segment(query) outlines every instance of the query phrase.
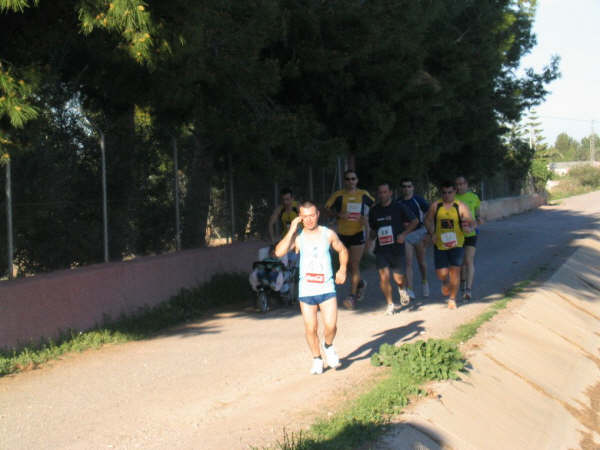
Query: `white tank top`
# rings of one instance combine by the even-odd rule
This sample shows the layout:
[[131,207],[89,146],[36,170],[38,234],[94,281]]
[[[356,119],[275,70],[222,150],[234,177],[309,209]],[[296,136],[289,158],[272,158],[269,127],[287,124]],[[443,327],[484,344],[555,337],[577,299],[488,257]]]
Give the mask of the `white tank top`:
[[299,297],[306,297],[331,293],[335,293],[335,287],[331,262],[329,237],[331,232],[327,227],[319,226],[319,233],[318,237],[313,235],[309,241],[303,232],[297,237],[296,243],[299,249],[300,258],[299,271]]

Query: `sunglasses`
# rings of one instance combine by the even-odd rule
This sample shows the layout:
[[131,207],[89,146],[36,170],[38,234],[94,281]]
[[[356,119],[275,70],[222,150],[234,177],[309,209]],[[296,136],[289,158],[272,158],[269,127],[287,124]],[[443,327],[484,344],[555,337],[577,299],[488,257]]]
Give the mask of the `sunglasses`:
[[400,187],[405,188],[411,188],[414,186],[410,185],[403,185]]
[[354,177],[346,177],[345,180],[350,181],[356,180],[358,178]]

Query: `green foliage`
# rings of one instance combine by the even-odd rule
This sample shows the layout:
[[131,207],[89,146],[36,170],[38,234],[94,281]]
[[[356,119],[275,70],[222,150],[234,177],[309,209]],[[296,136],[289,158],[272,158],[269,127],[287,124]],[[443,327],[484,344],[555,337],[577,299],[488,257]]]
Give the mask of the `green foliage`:
[[600,189],[600,168],[594,167],[590,165],[582,165],[571,169],[566,176],[560,178],[558,185],[553,188],[551,192],[551,199],[558,199],[576,195],[578,195]]
[[378,352],[372,356],[371,363],[376,366],[389,366],[396,370],[407,372],[416,379],[423,380],[435,380],[458,379],[458,372],[464,368],[464,362],[456,345],[443,340],[430,339],[426,341],[419,340],[414,343],[397,346],[383,343]]
[[548,165],[546,161],[542,159],[533,159],[531,163],[531,167],[530,172],[532,176],[537,192],[544,192],[546,184],[548,180],[552,179],[552,171],[548,167]]
[[578,183],[584,187],[595,189],[600,188],[600,168],[589,165],[582,165],[571,169],[568,174],[568,177],[578,181]]
[[[358,168],[365,168],[360,183],[367,188],[380,179],[397,179],[406,174],[436,182],[455,171],[468,172],[474,182],[506,168],[517,183],[531,161],[527,151],[504,143],[505,123],[513,123],[548,94],[544,86],[559,76],[557,59],[539,73],[530,70],[518,75],[519,60],[535,45],[532,24],[535,2],[422,2],[389,0],[374,2],[307,2],[296,0],[223,1],[89,0],[47,2],[0,0],[0,144],[14,156],[23,155],[14,169],[13,180],[44,179],[49,188],[17,187],[27,219],[16,216],[17,252],[25,269],[46,270],[99,260],[99,132],[106,136],[111,258],[169,250],[174,246],[172,141],[178,143],[181,189],[183,247],[204,246],[207,227],[243,239],[263,232],[272,206],[272,182],[304,188],[308,166],[319,170],[341,155],[353,158]],[[227,209],[230,169],[237,201],[233,213]],[[23,204],[42,204],[43,212],[25,208]],[[57,179],[61,173],[74,174],[72,180]],[[229,230],[229,217],[235,217],[236,230]],[[70,262],[63,248],[74,249]],[[43,175],[47,164],[55,178]],[[70,220],[75,224],[72,232],[65,231]],[[323,184],[321,197],[332,187]]]

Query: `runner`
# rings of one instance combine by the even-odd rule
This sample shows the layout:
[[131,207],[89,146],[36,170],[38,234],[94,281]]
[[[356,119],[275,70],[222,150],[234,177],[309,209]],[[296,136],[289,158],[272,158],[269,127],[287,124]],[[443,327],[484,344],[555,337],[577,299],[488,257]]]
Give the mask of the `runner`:
[[425,219],[425,225],[432,238],[434,246],[434,262],[437,276],[442,282],[441,292],[443,296],[448,296],[448,306],[451,310],[456,308],[456,297],[459,288],[460,272],[464,255],[464,231],[470,231],[473,224],[468,207],[462,202],[455,200],[456,190],[452,182],[444,182],[441,186],[442,199],[433,203]]
[[[286,234],[293,219],[299,215],[299,203],[294,199],[292,191],[290,188],[285,188],[280,191],[281,200],[281,204],[276,207],[271,216],[269,222],[269,232],[272,244],[274,244],[282,237]],[[280,237],[277,237],[276,228],[277,221],[280,221],[281,233]]]
[[429,285],[427,277],[426,247],[429,240],[426,228],[424,227],[423,222],[430,206],[428,202],[422,197],[414,194],[414,185],[412,179],[408,178],[404,178],[401,182],[401,192],[402,198],[398,201],[411,210],[418,219],[419,223],[416,229],[407,235],[405,245],[405,253],[407,286],[407,290],[411,298],[415,298],[413,281],[414,275],[412,264],[415,252],[421,276],[422,297],[429,297]]
[[[474,261],[479,230],[475,229],[469,232],[465,232],[464,253],[464,260],[461,271],[461,285],[462,297],[464,301],[470,301],[472,296],[471,292],[475,271]],[[467,180],[464,176],[458,176],[455,181],[457,190],[456,199],[464,203],[469,208],[471,215],[475,220],[476,224],[480,225],[483,224],[480,215],[480,200],[478,196],[470,190]]]
[[404,277],[401,273],[402,259],[404,252],[404,243],[407,235],[418,226],[419,222],[413,213],[401,203],[392,201],[392,192],[389,183],[383,183],[378,186],[377,192],[378,202],[369,212],[370,233],[367,248],[371,248],[373,241],[375,241],[376,264],[380,280],[380,287],[385,297],[387,304],[385,315],[393,315],[395,311],[392,294],[392,287],[390,281],[390,268],[399,292],[401,305],[407,305],[410,301],[410,297],[405,287]]
[[354,308],[356,300],[362,300],[367,284],[365,280],[361,280],[360,273],[360,262],[364,251],[365,237],[365,232],[364,228],[368,225],[367,221],[369,209],[374,204],[374,199],[367,191],[357,188],[358,178],[356,172],[352,170],[347,170],[344,175],[344,189],[336,192],[326,202],[325,207],[331,214],[337,217],[338,232],[340,240],[348,248],[350,256],[351,294],[344,301],[344,305],[349,309]]
[[[317,311],[320,310],[322,319],[324,323],[324,334],[323,347],[328,366],[335,369],[340,365],[339,358],[333,344],[337,329],[337,301],[335,289],[335,284],[343,284],[346,279],[346,269],[348,261],[348,251],[341,242],[336,233],[326,227],[318,225],[319,212],[316,206],[311,202],[304,202],[300,207],[300,215],[292,220],[289,230],[280,242],[276,245],[275,253],[277,257],[282,257],[292,248],[299,254],[300,262],[299,301],[305,327],[306,340],[313,356],[313,362],[310,374],[319,374],[323,372],[323,361],[321,357],[318,334],[318,324]],[[339,253],[340,267],[336,274],[334,280],[330,254],[330,246]],[[302,222],[303,230],[297,235],[299,223]]]

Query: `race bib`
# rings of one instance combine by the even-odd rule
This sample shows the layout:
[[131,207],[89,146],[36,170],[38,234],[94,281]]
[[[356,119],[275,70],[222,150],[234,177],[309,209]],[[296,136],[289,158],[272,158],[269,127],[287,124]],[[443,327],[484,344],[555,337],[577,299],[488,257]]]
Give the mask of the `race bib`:
[[389,245],[394,243],[394,237],[392,228],[391,224],[387,226],[379,227],[378,232],[378,237],[379,245],[382,246]]
[[457,237],[455,232],[447,232],[441,234],[441,240],[444,247],[448,248],[452,248],[456,246],[457,244]]
[[307,283],[312,283],[323,284],[325,281],[325,277],[323,267],[315,257],[308,264],[307,270],[304,278]]
[[323,273],[307,273],[306,272],[305,277],[306,282],[311,283],[315,283],[322,284],[325,282],[325,278]]
[[357,221],[360,220],[361,215],[362,203],[352,203],[348,202],[346,207],[346,211],[348,216],[348,220],[353,220]]

